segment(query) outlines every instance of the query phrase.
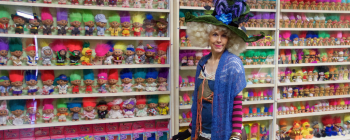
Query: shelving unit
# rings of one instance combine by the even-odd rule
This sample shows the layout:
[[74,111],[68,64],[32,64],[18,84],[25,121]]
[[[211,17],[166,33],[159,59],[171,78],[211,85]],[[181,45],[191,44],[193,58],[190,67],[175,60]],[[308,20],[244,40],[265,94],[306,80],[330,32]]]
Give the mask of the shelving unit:
[[297,13],[350,13],[350,11],[339,11],[323,10],[304,10],[288,9],[281,9],[280,11],[283,13],[290,13],[288,12]]
[[342,45],[338,46],[279,46],[279,49],[319,49],[323,48],[321,49],[330,48],[350,48],[350,46],[345,46]]
[[300,67],[315,66],[326,66],[341,65],[350,65],[350,62],[332,62],[330,63],[310,63],[294,64],[279,64],[278,66],[279,68],[284,67]]
[[75,66],[68,66],[70,65],[62,66],[12,66],[0,67],[0,70],[68,70],[87,69],[115,69],[134,68],[170,68],[170,64],[135,64],[131,65],[123,64],[121,65],[101,65],[85,66],[81,65]]
[[304,113],[293,114],[285,115],[279,115],[278,114],[277,119],[286,118],[304,117],[313,116],[327,115],[330,114],[338,114],[349,113],[350,111],[350,110],[338,110],[334,111],[324,111],[320,112]]
[[300,85],[309,85],[322,84],[326,84],[341,83],[350,83],[350,80],[337,80],[335,81],[324,81],[308,82],[299,82],[283,83],[278,83],[278,86],[285,86]]
[[350,31],[350,28],[281,28],[278,30],[283,31]]
[[279,103],[294,102],[306,101],[317,100],[324,100],[331,99],[346,98],[350,98],[350,95],[336,95],[332,96],[326,96],[310,97],[296,98],[286,99],[282,99],[276,101]]
[[149,41],[156,40],[170,40],[170,37],[123,37],[117,36],[119,37],[107,36],[83,36],[81,33],[81,36],[73,36],[65,35],[67,36],[51,35],[39,35],[21,34],[0,34],[0,37],[11,37],[28,38],[46,39],[68,39],[85,40],[151,40]]

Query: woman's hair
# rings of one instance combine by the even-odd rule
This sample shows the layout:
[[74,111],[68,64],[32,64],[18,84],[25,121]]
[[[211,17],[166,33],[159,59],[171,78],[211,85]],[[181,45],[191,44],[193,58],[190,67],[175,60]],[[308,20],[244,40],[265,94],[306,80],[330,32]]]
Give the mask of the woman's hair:
[[213,24],[194,22],[190,22],[190,24],[188,24],[187,34],[192,43],[193,46],[206,47],[210,46],[209,45],[209,35],[211,31],[215,31],[216,30],[226,32],[228,37],[228,41],[226,45],[227,50],[232,53],[238,56],[238,55],[246,49],[246,44],[243,39],[242,39],[237,35],[230,30],[225,27],[221,26],[211,25]]

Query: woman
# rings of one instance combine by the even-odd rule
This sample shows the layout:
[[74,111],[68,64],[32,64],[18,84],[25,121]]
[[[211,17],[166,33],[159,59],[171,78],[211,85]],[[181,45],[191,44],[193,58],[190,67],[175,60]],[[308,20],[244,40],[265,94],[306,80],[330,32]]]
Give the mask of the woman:
[[240,23],[248,21],[249,17],[249,9],[244,1],[224,0],[214,0],[215,8],[213,14],[196,17],[188,13],[186,15],[186,21],[188,24],[187,34],[194,46],[211,47],[211,53],[203,57],[199,62],[197,66],[194,95],[193,93],[192,122],[189,129],[173,137],[174,140],[178,139],[181,140],[190,137],[195,140],[217,140],[242,139],[241,131],[242,125],[242,95],[241,91],[246,87],[245,71],[240,58],[237,55],[245,50],[246,42],[254,42],[264,37],[264,33],[260,36],[255,36],[249,39],[243,30],[237,29]]

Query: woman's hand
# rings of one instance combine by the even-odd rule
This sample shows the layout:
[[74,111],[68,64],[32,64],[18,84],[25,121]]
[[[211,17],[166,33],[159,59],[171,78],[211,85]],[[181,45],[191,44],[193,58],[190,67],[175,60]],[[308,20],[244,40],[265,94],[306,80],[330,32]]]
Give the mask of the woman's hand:
[[179,132],[176,136],[175,134],[172,138],[169,139],[172,140],[182,140],[186,139],[191,136],[191,129],[187,129],[187,130],[183,132]]

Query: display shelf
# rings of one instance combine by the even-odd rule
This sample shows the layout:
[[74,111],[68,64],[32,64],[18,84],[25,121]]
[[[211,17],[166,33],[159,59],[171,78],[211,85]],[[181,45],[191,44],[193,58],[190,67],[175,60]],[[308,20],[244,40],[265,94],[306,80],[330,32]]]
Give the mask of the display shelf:
[[[207,10],[203,7],[200,7],[186,6],[180,6],[180,9],[196,10]],[[276,9],[250,9],[251,12],[276,12]],[[214,7],[212,7],[211,10],[214,10]]]
[[191,109],[192,105],[180,105],[180,109]]
[[277,48],[282,49],[315,49],[330,48],[350,48],[350,45],[339,45],[335,46],[280,46]]
[[310,63],[294,64],[278,64],[279,69],[281,67],[300,67],[315,66],[325,66],[340,65],[350,65],[350,62],[330,62],[328,63]]
[[345,135],[347,136],[335,136],[327,137],[317,138],[315,137],[311,139],[307,139],[310,140],[331,140],[329,139],[334,140],[349,140],[349,135]]
[[13,37],[26,38],[30,38],[47,39],[69,39],[86,40],[153,40],[170,40],[170,37],[125,37],[117,36],[119,37],[107,36],[73,36],[65,35],[67,36],[51,35],[39,35],[21,34],[0,34],[0,37]]
[[247,118],[243,118],[243,122],[254,121],[258,121],[269,120],[273,120],[273,117],[271,116],[267,116],[269,117],[257,117]]
[[300,113],[296,114],[282,115],[278,115],[277,117],[278,119],[285,118],[289,118],[302,117],[317,116],[323,115],[336,114],[348,113],[350,112],[349,108],[348,110],[344,110],[328,111],[317,112],[307,113]]
[[[245,87],[246,88],[254,88],[269,87],[274,87],[274,84],[250,84]],[[180,91],[193,91],[194,89],[194,87],[182,87],[181,86]]]
[[127,92],[109,93],[97,93],[87,94],[83,93],[77,94],[64,94],[42,95],[38,95],[30,96],[26,95],[20,96],[0,96],[1,99],[3,100],[7,100],[26,99],[45,99],[50,98],[54,99],[61,98],[75,98],[94,97],[113,97],[128,96],[147,95],[157,95],[166,94],[170,94],[170,91],[156,91],[154,92]]
[[280,11],[283,13],[291,13],[289,12],[294,13],[350,13],[350,11],[339,11],[323,10],[304,10],[288,9],[281,9]]
[[247,49],[275,49],[275,46],[247,46],[246,50]]
[[[273,68],[276,66],[274,65],[244,65],[244,68]],[[196,66],[182,66],[181,65],[180,70],[196,70]]]
[[208,47],[204,48],[200,47],[179,47],[181,51],[182,50],[210,50],[210,48]]
[[185,126],[189,126],[191,124],[189,123],[180,123],[179,127],[180,126],[185,127]]
[[278,86],[285,86],[300,85],[307,85],[322,84],[326,84],[341,83],[350,83],[350,80],[337,80],[335,81],[323,81],[307,82],[299,82],[283,83],[278,83]]
[[350,31],[350,28],[281,28],[278,30],[285,31],[338,31],[336,30],[341,31]]
[[77,66],[39,66],[0,66],[0,70],[69,70],[86,69],[114,69],[133,68],[166,68],[170,67],[170,64],[136,64],[128,65],[124,64],[122,65],[103,65],[85,66],[81,65]]
[[194,91],[194,87],[182,87],[181,86],[180,91]]
[[0,126],[0,130],[8,130],[17,129],[36,128],[47,127],[66,126],[77,125],[96,124],[107,123],[126,122],[142,121],[153,120],[157,120],[170,119],[170,115],[166,115],[162,116],[163,115],[160,115],[156,116],[138,117],[131,118],[115,119],[110,119],[100,120],[96,119],[92,120],[81,120],[73,122],[72,121],[62,122],[44,123],[32,124],[34,125],[26,124],[18,126]]
[[260,100],[258,101],[243,101],[242,104],[244,105],[248,105],[263,104],[274,103],[274,101],[272,100]]
[[[272,30],[276,30],[276,28],[260,28],[250,27],[246,27],[246,30],[267,30],[265,31]],[[180,26],[180,29],[187,29],[187,26]]]
[[279,103],[294,102],[304,101],[319,100],[337,99],[338,98],[350,98],[350,95],[336,95],[332,96],[327,96],[311,97],[306,97],[298,98],[284,99],[280,99],[276,101]]
[[159,12],[166,13],[170,12],[170,9],[155,9],[137,8],[130,8],[116,7],[102,6],[94,6],[76,5],[70,5],[54,4],[36,3],[30,3],[16,2],[4,1],[0,1],[0,4],[3,5],[21,6],[40,7],[59,8],[79,9],[83,9],[102,10],[106,10],[121,11],[125,11],[150,12]]

